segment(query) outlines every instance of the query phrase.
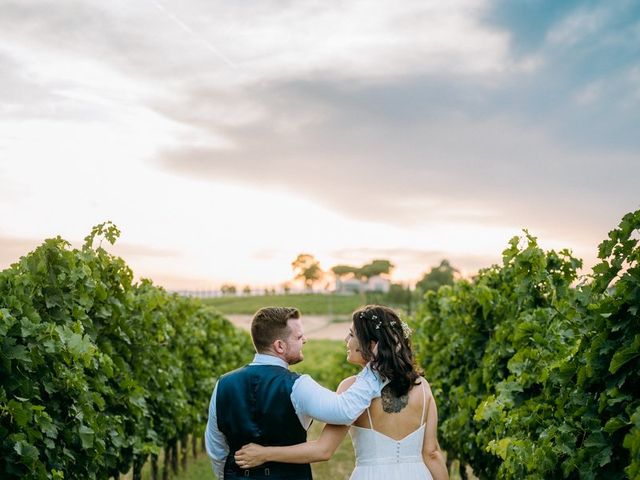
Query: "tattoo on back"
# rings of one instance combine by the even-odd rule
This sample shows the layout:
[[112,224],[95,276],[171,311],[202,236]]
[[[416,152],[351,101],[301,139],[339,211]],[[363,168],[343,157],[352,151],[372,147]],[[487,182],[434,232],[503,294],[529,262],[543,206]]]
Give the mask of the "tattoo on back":
[[394,396],[393,392],[391,390],[388,385],[382,389],[381,396],[382,405],[384,412],[389,413],[396,413],[400,412],[403,408],[407,406],[409,397],[408,394],[403,395],[399,397]]

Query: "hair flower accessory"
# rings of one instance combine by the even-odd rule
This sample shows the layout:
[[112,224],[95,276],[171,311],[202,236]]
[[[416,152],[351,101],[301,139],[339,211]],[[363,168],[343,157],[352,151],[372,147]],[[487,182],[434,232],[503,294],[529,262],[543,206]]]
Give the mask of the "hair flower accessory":
[[405,339],[408,339],[412,333],[412,329],[409,326],[405,321],[401,321],[401,326]]

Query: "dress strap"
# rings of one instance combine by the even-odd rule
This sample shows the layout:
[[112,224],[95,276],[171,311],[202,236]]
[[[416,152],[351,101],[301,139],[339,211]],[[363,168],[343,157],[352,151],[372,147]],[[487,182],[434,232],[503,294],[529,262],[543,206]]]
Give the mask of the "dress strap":
[[370,413],[370,409],[368,408],[366,409],[369,420],[371,430],[375,430],[374,429]]
[[426,390],[425,383],[421,381],[423,393],[423,404],[421,420],[420,426],[424,423],[425,419],[426,407],[426,397],[427,395]]

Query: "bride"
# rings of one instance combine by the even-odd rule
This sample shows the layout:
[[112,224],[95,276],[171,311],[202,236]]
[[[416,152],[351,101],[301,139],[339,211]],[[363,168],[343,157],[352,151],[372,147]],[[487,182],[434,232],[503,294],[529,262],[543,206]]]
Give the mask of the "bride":
[[[445,462],[437,440],[437,408],[428,383],[417,371],[409,338],[410,330],[392,309],[382,306],[370,305],[354,312],[352,318],[353,322],[346,338],[348,362],[364,366],[367,362],[390,382],[383,388],[381,397],[373,400],[370,407],[350,427],[326,424],[318,440],[285,447],[264,446],[249,444],[236,452],[235,459],[241,468],[252,468],[268,461],[292,463],[308,463],[329,460],[349,430],[355,451],[356,465],[350,480],[426,479],[443,480],[448,478]],[[354,376],[341,381],[337,391],[344,392],[355,380]]]

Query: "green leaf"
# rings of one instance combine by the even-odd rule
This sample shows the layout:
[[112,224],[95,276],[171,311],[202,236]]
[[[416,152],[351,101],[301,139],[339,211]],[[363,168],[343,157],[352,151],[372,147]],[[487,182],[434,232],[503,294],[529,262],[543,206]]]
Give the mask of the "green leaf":
[[495,449],[495,453],[499,456],[504,460],[507,456],[507,451],[509,446],[513,439],[509,438],[504,438],[500,440],[496,443]]
[[609,444],[608,440],[604,436],[601,432],[594,432],[587,437],[583,445],[587,447],[592,447],[603,448],[608,446]]
[[93,446],[95,434],[94,430],[86,426],[81,425],[78,432],[80,437],[83,448],[87,449]]
[[30,464],[34,462],[38,459],[39,453],[37,449],[32,445],[24,441],[20,441],[15,443],[14,450],[21,458],[24,464]]
[[57,438],[58,434],[58,429],[56,425],[52,422],[50,417],[46,413],[39,418],[39,426],[42,432],[48,437],[53,439]]
[[596,463],[601,467],[611,462],[612,446],[607,446],[595,454],[593,458]]
[[613,356],[609,366],[609,372],[613,374],[617,372],[620,368],[628,362],[636,357],[640,356],[640,352],[638,346],[639,341],[638,340],[640,337],[636,336],[632,345],[623,348],[617,351]]
[[31,361],[27,347],[23,345],[15,345],[6,348],[4,354],[8,359],[13,359],[25,362],[31,362]]
[[610,434],[629,424],[629,422],[624,420],[622,417],[618,416],[608,420],[604,427],[604,431]]
[[20,403],[12,399],[7,403],[7,409],[10,414],[13,418],[17,425],[23,428],[31,421],[32,416],[31,405],[28,403]]

